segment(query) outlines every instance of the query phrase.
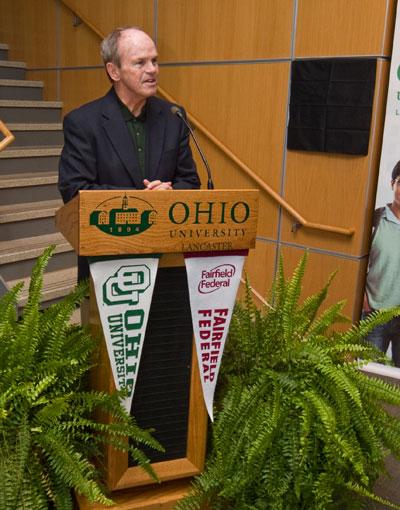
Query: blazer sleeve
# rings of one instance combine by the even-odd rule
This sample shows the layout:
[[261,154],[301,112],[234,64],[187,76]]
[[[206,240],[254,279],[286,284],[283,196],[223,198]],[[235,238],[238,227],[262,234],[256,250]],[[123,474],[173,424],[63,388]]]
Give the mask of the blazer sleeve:
[[58,188],[65,204],[70,200],[81,190],[127,189],[125,185],[120,187],[109,184],[99,184],[98,173],[98,154],[97,145],[98,141],[89,123],[75,112],[72,112],[64,118],[63,126],[64,134],[64,145],[61,156],[59,166],[59,173]]

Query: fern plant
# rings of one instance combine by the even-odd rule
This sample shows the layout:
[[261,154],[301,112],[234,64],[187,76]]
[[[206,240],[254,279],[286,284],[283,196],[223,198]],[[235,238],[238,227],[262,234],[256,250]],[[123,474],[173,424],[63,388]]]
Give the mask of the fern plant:
[[383,404],[400,405],[400,390],[380,380],[369,377],[359,370],[360,365],[369,361],[384,361],[382,354],[363,341],[369,330],[400,313],[399,309],[381,312],[343,332],[333,330],[332,325],[345,320],[341,313],[344,302],[337,303],[318,313],[327,295],[331,279],[321,291],[300,303],[301,284],[306,264],[304,255],[290,280],[285,280],[282,261],[270,295],[270,304],[258,309],[253,302],[248,285],[244,304],[237,307],[233,317],[227,351],[224,355],[222,389],[212,433],[212,449],[204,473],[195,480],[190,495],[176,506],[177,510],[213,509],[255,510],[260,509],[280,510],[355,509],[362,508],[367,498],[383,502],[372,490],[373,483],[384,468],[383,460],[388,450],[400,457],[400,421],[388,413]]
[[[0,506],[1,510],[47,510],[49,506],[62,510],[73,509],[72,488],[91,501],[108,505],[112,504],[99,481],[99,474],[92,462],[93,457],[99,454],[104,443],[129,452],[136,461],[154,477],[149,461],[139,448],[139,444],[162,449],[149,433],[139,428],[132,417],[127,414],[120,404],[118,393],[110,394],[86,390],[84,382],[86,374],[91,367],[96,342],[83,327],[69,324],[70,317],[87,292],[87,284],[80,285],[62,301],[41,312],[40,303],[43,273],[53,250],[50,246],[39,259],[33,270],[27,303],[20,318],[16,315],[16,304],[22,285],[17,285],[0,300]],[[113,416],[110,424],[93,419],[93,413],[101,411]]]

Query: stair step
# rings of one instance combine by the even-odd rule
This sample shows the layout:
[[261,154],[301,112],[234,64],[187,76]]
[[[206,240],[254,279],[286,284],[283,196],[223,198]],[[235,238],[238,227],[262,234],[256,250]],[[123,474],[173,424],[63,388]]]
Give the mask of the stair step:
[[0,224],[30,220],[40,218],[52,217],[55,213],[55,211],[63,205],[61,198],[60,200],[52,200],[37,202],[33,202],[20,204],[0,206]]
[[0,99],[5,100],[42,100],[43,90],[43,82],[39,81],[18,80],[4,79],[0,79]]
[[58,180],[58,176],[57,172],[51,171],[46,172],[35,172],[16,174],[0,175],[0,189],[18,188],[23,187],[36,186],[43,185],[56,184]]
[[24,88],[32,87],[36,88],[37,87],[41,87],[45,86],[43,81],[31,80],[22,80],[4,79],[0,79],[0,86],[7,87],[26,87]]
[[[69,268],[45,273],[43,278],[42,301],[52,301],[63,297],[73,290],[76,284],[76,269]],[[10,289],[19,282],[24,282],[24,287],[20,295],[19,305],[22,306],[26,304],[28,296],[30,277],[26,277],[21,279],[10,280],[7,284]]]
[[35,147],[31,147],[17,148],[11,147],[7,149],[0,152],[0,159],[19,158],[44,157],[42,156],[61,156],[62,147],[51,147],[43,147],[39,148]]
[[48,123],[44,124],[26,123],[21,123],[17,124],[11,123],[7,124],[8,129],[12,132],[15,138],[10,148],[33,146],[61,146],[64,141],[62,127],[62,123]]
[[56,245],[54,253],[61,253],[71,251],[73,250],[71,246],[61,233],[53,233],[53,234],[7,241],[0,242],[0,265],[39,257],[43,253],[44,249],[51,245]]
[[[25,78],[26,68],[26,64],[23,62],[12,61],[6,60],[0,60],[0,79],[9,79],[22,80]],[[3,57],[6,55],[2,55],[2,59]]]
[[19,68],[26,69],[26,63],[24,62],[18,61],[0,60],[0,67],[4,67]]
[[14,100],[0,100],[0,107],[26,108],[62,108],[63,103],[59,101],[46,101]]
[[31,172],[36,170],[41,171],[54,171],[58,168],[58,164],[61,152],[61,147],[35,147],[13,148],[12,146],[0,153],[0,174],[18,174]]
[[[18,249],[13,247],[13,241],[5,241],[8,245],[8,250],[6,245],[4,249],[4,253],[1,253],[4,262],[0,266],[0,271],[2,276],[6,282],[12,281],[18,278],[25,278],[31,276],[36,259],[33,255],[39,256],[51,243],[45,244],[41,239],[50,237],[50,235],[45,236],[39,236],[35,238],[24,238],[27,242],[32,241],[32,247],[19,252]],[[66,269],[72,269],[76,267],[77,257],[71,247],[64,243],[60,243],[60,250],[50,258],[46,271],[50,272]],[[17,260],[9,260],[14,253],[16,256]],[[19,244],[24,239],[18,239]]]
[[5,43],[0,43],[0,49],[10,50],[9,49],[9,45]]
[[0,60],[6,60],[8,59],[8,55],[9,47],[7,44],[0,43]]
[[7,125],[8,129],[12,132],[27,131],[55,131],[64,129],[62,123],[8,123]]
[[4,206],[8,205],[19,204],[25,202],[56,200],[60,199],[60,196],[57,185],[57,172],[43,172],[0,175],[0,204]]
[[11,123],[43,123],[60,122],[61,114],[62,102],[56,101],[20,100],[2,99],[0,102],[0,117],[6,124]]

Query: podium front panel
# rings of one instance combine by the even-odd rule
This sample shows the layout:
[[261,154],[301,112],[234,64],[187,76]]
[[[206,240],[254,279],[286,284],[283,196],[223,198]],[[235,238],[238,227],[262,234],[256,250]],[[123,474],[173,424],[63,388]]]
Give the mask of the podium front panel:
[[[132,412],[138,424],[143,428],[152,428],[156,431],[153,434],[165,449],[165,454],[146,448],[142,448],[153,463],[185,457],[187,446],[188,420],[193,332],[187,283],[186,271],[184,267],[159,268],[156,280],[137,381],[132,406]],[[135,465],[129,461],[130,466]]]

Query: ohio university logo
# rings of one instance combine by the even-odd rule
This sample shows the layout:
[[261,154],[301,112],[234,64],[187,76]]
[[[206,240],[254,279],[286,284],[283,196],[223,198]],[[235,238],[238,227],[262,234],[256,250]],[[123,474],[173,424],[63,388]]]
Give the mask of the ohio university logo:
[[121,202],[121,197],[115,197],[107,200],[99,204],[90,214],[90,224],[96,227],[104,233],[114,236],[130,236],[139,234],[150,228],[155,223],[157,213],[147,201],[133,197],[125,195]]
[[149,267],[146,265],[132,265],[120,267],[113,276],[109,277],[103,285],[103,301],[108,305],[118,305],[122,304],[135,305],[139,302],[140,294],[146,291],[151,286],[151,273]]
[[236,271],[236,267],[231,264],[222,264],[209,270],[201,270],[201,277],[198,286],[198,291],[202,294],[208,294],[216,291],[222,288],[230,287],[231,283],[231,279],[234,275]]

